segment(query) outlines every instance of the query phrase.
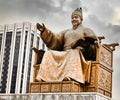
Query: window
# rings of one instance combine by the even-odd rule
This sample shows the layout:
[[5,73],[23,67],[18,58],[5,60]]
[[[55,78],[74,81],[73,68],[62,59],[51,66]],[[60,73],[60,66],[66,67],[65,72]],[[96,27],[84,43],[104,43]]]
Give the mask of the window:
[[37,49],[39,49],[39,43],[40,39],[41,38],[37,37]]
[[0,33],[0,51],[1,53],[1,49],[2,41],[2,33]]
[[26,91],[28,92],[29,85],[30,77],[31,68],[32,56],[32,50],[34,38],[34,36],[35,35],[31,34],[31,40],[30,47],[29,60],[28,65],[29,63],[28,67],[27,80],[27,84]]
[[8,73],[9,57],[10,55],[10,51],[11,47],[10,49],[12,37],[12,32],[7,32],[6,35],[5,47],[4,52],[5,50],[4,54],[3,63],[2,69],[3,68],[2,72],[1,81],[0,89],[0,93],[5,93],[6,91],[7,75]]
[[22,71],[21,75],[22,73],[21,78],[20,89],[20,93],[22,93],[22,87],[23,79],[24,71],[25,61],[26,49],[27,41],[28,31],[26,31],[25,35],[24,48],[23,60],[22,65]]
[[20,41],[21,35],[20,37],[21,32],[20,31],[16,33],[16,37],[15,46],[14,53],[13,66],[12,74],[11,85],[10,93],[15,93],[16,82],[17,72],[18,65],[19,51],[20,45]]

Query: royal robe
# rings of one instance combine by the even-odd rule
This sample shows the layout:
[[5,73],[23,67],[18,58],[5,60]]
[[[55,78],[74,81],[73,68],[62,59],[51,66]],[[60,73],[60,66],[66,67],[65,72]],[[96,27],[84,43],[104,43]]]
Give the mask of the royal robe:
[[76,29],[69,29],[62,32],[58,34],[55,34],[46,28],[45,29],[41,34],[41,37],[44,42],[49,49],[46,51],[43,57],[38,74],[36,78],[38,80],[42,79],[43,80],[47,82],[56,81],[61,81],[66,77],[68,77],[72,79],[81,83],[85,83],[85,82],[89,83],[90,79],[91,63],[90,59],[91,60],[93,60],[95,59],[95,55],[96,47],[94,43],[94,41],[98,41],[97,37],[91,29],[86,28],[81,25]]

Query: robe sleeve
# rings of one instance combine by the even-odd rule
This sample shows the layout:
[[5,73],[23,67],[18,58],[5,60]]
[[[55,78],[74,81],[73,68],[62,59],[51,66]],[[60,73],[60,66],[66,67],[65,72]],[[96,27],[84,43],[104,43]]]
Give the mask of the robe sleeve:
[[65,31],[62,32],[58,34],[55,34],[48,29],[46,27],[45,29],[41,35],[41,37],[44,42],[48,48],[52,50],[56,50],[61,51],[63,49],[64,41],[64,35]]
[[99,43],[99,40],[97,36],[91,29],[87,28],[85,28],[84,33],[85,41],[87,45],[88,43],[87,47],[84,48],[84,50],[83,54],[86,60],[96,60],[96,50],[97,45],[99,45],[99,44],[96,45],[95,42],[96,40],[97,42],[98,43]]
[[84,37],[88,43],[89,41],[90,44],[94,44],[94,41],[98,41],[98,38],[94,32],[95,31],[90,30],[92,29],[86,28],[85,27],[84,33]]

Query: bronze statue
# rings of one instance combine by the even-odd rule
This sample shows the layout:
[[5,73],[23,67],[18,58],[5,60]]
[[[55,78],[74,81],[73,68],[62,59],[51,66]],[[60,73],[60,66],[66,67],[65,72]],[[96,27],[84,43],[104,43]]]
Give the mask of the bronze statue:
[[73,27],[71,29],[65,30],[57,34],[55,34],[48,29],[46,28],[44,24],[40,25],[42,24],[37,23],[37,28],[41,33],[41,37],[44,42],[49,49],[49,50],[45,52],[42,60],[38,74],[36,78],[37,81],[42,81],[42,80],[47,82],[56,81],[70,80],[74,80],[81,83],[89,83],[90,79],[91,64],[91,60],[95,60],[96,58],[96,48],[97,48],[99,44],[98,38],[92,30],[83,26],[82,23],[83,19],[82,12],[82,8],[78,8],[72,13],[71,18],[72,25]]

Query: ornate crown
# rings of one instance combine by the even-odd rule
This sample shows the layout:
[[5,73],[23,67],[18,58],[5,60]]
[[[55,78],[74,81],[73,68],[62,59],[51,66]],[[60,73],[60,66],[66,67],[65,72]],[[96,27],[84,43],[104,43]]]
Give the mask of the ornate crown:
[[82,8],[80,8],[82,7],[78,8],[74,11],[77,11],[81,13],[82,13]]
[[75,14],[79,15],[81,18],[82,21],[83,19],[82,10],[81,6],[80,8],[76,8],[72,14],[72,15]]

